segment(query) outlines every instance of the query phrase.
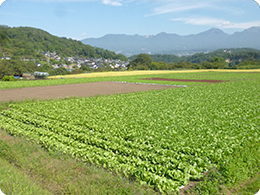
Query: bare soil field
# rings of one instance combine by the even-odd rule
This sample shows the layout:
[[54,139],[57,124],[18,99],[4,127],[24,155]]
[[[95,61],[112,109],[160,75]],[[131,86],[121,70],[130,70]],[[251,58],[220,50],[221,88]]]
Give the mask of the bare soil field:
[[80,97],[84,97],[102,95],[106,95],[122,93],[127,93],[143,91],[154,90],[158,90],[172,88],[175,86],[153,85],[146,84],[120,83],[112,82],[108,82],[99,82],[91,83],[75,84],[59,85],[55,86],[35,87],[28,88],[12,89],[6,89],[0,90],[0,101],[8,101],[12,100],[14,101],[30,99],[51,99],[71,97],[75,96]]
[[173,81],[188,82],[202,82],[213,83],[228,82],[230,81],[216,80],[202,80],[186,79],[175,79],[163,78],[159,78],[155,77],[157,78],[145,78],[142,80],[153,80],[168,81]]

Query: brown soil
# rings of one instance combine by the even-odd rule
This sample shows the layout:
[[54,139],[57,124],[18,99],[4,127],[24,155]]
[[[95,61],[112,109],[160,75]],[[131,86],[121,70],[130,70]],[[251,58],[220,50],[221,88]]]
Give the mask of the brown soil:
[[191,190],[193,188],[197,185],[198,185],[199,181],[189,181],[189,184],[185,186],[183,187],[185,188],[181,188],[179,192],[179,195],[183,195],[187,194],[187,191]]
[[142,80],[154,80],[169,81],[174,81],[189,82],[201,82],[216,83],[223,82],[227,82],[229,81],[217,80],[199,80],[183,79],[177,79],[161,78],[145,78]]
[[199,184],[199,182],[203,181],[207,175],[211,172],[214,172],[216,169],[216,167],[213,167],[212,169],[208,171],[203,173],[204,176],[198,180],[196,181],[189,181],[188,185],[187,185],[180,189],[179,195],[183,195],[188,194],[187,191],[188,191],[195,187]]
[[93,83],[74,84],[60,85],[53,86],[35,87],[30,88],[12,89],[6,89],[0,90],[0,101],[8,101],[12,100],[16,101],[18,100],[33,99],[48,99],[63,98],[76,96],[80,97],[84,97],[100,95],[106,95],[122,93],[127,93],[143,91],[154,90],[158,90],[162,89],[173,88],[173,86],[141,84],[125,83],[107,82],[97,82]]

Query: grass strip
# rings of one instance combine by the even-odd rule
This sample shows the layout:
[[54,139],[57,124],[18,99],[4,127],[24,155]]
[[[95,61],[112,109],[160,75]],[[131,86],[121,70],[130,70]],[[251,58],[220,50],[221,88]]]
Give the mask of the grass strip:
[[98,168],[90,164],[87,164],[72,158],[57,151],[49,152],[46,151],[38,145],[21,137],[14,137],[9,135],[2,129],[0,129],[0,188],[4,194],[61,194],[119,194],[159,194],[159,193],[144,185],[140,185],[125,178],[116,175],[101,168]]

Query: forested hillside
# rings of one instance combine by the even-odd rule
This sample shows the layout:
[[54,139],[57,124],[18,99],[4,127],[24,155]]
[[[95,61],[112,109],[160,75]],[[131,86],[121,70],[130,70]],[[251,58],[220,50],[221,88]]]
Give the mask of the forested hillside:
[[[169,65],[170,64],[172,68],[195,68],[193,67],[202,68],[207,68],[208,62],[216,61],[216,59],[221,60],[224,64],[226,68],[247,68],[245,69],[252,68],[260,68],[260,50],[253,49],[249,48],[232,48],[230,49],[220,49],[213,52],[207,53],[199,53],[189,56],[181,56],[181,57],[171,54],[158,54],[150,55],[152,61],[156,63],[160,63],[164,65],[168,64],[168,68],[170,68]],[[128,59],[134,60],[139,56],[137,55],[131,57]],[[213,67],[208,67],[211,68]]]
[[[201,63],[204,61],[210,61],[212,58],[217,57],[228,59],[238,64],[239,61],[250,60],[260,60],[260,50],[253,49],[249,48],[233,48],[229,49],[220,49],[213,52],[207,53],[198,53],[193,55],[187,56],[181,56],[181,57],[171,54],[155,54],[151,55],[152,59],[155,61],[160,62],[173,63],[184,62],[188,61],[192,63]],[[135,59],[136,56],[133,56],[128,59]]]
[[[4,26],[0,26],[0,40],[0,52],[1,58],[3,54],[12,58],[12,59],[25,58],[35,58],[39,59],[43,58],[42,52],[55,52],[61,56],[65,57],[68,56],[80,57],[91,58],[108,58],[113,59],[128,60],[125,56],[121,54],[117,54],[113,52],[99,48],[93,47],[89,45],[85,45],[81,42],[63,37],[62,38],[54,36],[42,30],[34,28],[28,27],[24,27],[12,28]],[[4,41],[2,40],[4,37],[8,37]]]
[[222,68],[229,69],[255,69],[260,68],[260,51],[255,49],[247,48],[232,48],[230,49],[220,49],[213,52],[207,53],[199,53],[189,56],[184,56],[180,57],[172,54],[156,54],[152,55],[144,54],[135,55],[130,57],[131,61],[128,67],[134,69],[142,70],[142,69],[146,70],[150,69],[154,70],[173,69],[224,69]]
[[[46,72],[50,75],[60,75],[72,73],[83,73],[84,69],[79,69],[78,64],[84,64],[84,59],[105,59],[113,60],[127,61],[129,59],[121,54],[117,54],[114,52],[100,48],[89,46],[91,45],[84,45],[82,42],[70,39],[57,37],[50,34],[42,30],[29,27],[25,27],[11,28],[7,26],[0,26],[0,80],[6,75],[9,76],[17,76],[21,77],[24,73],[32,73],[36,71]],[[68,61],[69,57],[73,61]],[[88,71],[91,71],[88,66]]]

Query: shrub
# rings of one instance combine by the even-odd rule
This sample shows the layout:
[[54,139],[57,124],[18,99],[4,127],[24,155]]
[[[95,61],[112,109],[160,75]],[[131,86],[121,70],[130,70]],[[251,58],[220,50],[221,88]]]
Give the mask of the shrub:
[[5,75],[2,79],[2,81],[15,81],[15,80],[14,76],[9,76]]

